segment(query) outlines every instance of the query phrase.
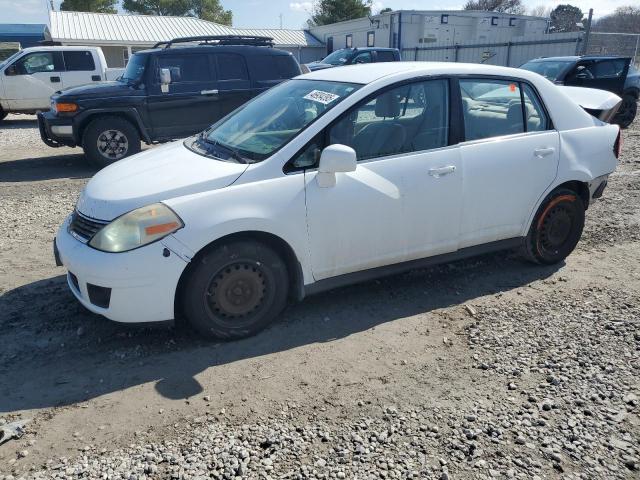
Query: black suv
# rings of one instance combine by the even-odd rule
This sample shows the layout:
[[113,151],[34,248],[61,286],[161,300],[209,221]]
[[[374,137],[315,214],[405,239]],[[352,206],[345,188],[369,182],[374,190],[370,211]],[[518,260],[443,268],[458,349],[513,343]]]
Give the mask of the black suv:
[[116,81],[81,86],[58,92],[51,97],[51,111],[37,114],[42,140],[49,146],[81,146],[89,160],[100,167],[141,151],[141,140],[148,144],[189,136],[203,130],[259,93],[285,80],[301,74],[300,66],[291,53],[273,48],[273,40],[267,37],[233,36],[210,36],[182,38],[156,44],[152,49],[138,52],[131,57],[122,76]]
[[616,94],[623,99],[613,122],[619,124],[622,128],[626,128],[633,122],[637,111],[637,102],[640,95],[640,73],[633,66],[629,57],[586,55],[584,56],[573,56],[538,58],[523,64],[520,68],[535,72],[560,85],[584,87],[605,90]]

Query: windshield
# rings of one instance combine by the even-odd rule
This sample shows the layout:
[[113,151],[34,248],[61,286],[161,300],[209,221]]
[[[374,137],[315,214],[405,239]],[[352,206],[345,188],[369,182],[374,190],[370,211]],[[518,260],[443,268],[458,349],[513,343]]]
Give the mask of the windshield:
[[144,73],[146,63],[147,55],[134,54],[130,59],[127,64],[126,68],[123,74],[120,78],[120,80],[129,83],[139,82],[141,80]]
[[287,143],[301,131],[360,87],[354,84],[314,80],[289,80],[271,89],[241,107],[203,133],[201,139],[215,151],[220,148],[226,150],[234,160],[254,163],[265,159]]
[[569,60],[551,60],[547,61],[540,61],[528,62],[519,67],[526,70],[532,71],[541,75],[552,81],[556,81],[566,69],[567,69],[576,62]]
[[330,54],[320,62],[333,65],[341,65],[347,62],[353,50],[347,49],[340,49]]
[[11,62],[23,52],[21,51],[17,51],[19,52],[16,52],[4,60],[0,61],[0,69]]

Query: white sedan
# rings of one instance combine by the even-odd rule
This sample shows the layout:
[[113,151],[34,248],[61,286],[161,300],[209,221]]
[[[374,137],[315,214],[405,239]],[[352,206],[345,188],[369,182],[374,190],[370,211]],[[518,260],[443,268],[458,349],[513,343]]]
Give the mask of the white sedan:
[[[491,251],[520,247],[533,262],[550,264],[562,261],[574,248],[581,237],[587,206],[603,192],[609,174],[615,169],[620,146],[619,129],[591,116],[560,88],[535,73],[517,69],[471,64],[397,62],[320,70],[285,82],[257,97],[199,135],[144,152],[105,168],[93,177],[82,192],[75,209],[60,228],[55,241],[56,259],[67,268],[70,291],[90,310],[120,322],[154,322],[183,316],[204,335],[230,339],[252,335],[273,321],[290,300],[301,300],[305,295],[405,270]],[[607,98],[608,109],[618,101]]]

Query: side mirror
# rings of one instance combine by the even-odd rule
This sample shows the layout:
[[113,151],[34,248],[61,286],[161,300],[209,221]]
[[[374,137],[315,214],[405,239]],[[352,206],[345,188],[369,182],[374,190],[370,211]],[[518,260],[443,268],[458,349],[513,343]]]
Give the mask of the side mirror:
[[168,93],[169,89],[169,85],[171,82],[171,73],[170,69],[166,68],[162,68],[161,70],[160,68],[160,79],[161,89],[162,93]]
[[16,65],[14,64],[10,66],[5,70],[5,75],[10,76],[14,76],[18,75],[18,70]]
[[356,170],[357,166],[357,156],[354,149],[345,145],[335,144],[327,147],[321,152],[317,177],[318,186],[322,188],[332,187],[336,185],[336,173],[343,172],[351,172]]

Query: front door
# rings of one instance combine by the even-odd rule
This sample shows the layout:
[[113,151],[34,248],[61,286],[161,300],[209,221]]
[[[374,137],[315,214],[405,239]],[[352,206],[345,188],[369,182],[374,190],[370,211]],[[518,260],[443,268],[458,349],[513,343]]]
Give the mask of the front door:
[[[326,144],[346,144],[355,149],[359,160],[356,171],[337,175],[336,186],[325,188],[318,186],[316,170],[306,170],[305,177],[309,242],[313,273],[315,280],[457,250],[462,178],[458,146],[448,146],[448,82],[444,80],[431,80],[403,85],[384,92],[352,109],[330,127],[326,135]],[[311,150],[322,145],[309,145]]]
[[620,95],[623,91],[630,63],[630,58],[617,58],[611,59],[584,60],[578,63],[575,69],[568,74],[565,79],[565,85],[606,90]]
[[30,111],[37,110],[48,110],[50,106],[50,98],[52,94],[64,87],[62,77],[64,66],[61,53],[56,51],[42,51],[27,54],[5,68],[2,72],[6,101],[10,109]]
[[[202,53],[187,54],[171,53],[158,55],[155,59],[155,65],[148,98],[148,108],[155,138],[176,138],[188,136],[203,130],[213,123],[213,119],[220,118],[219,95],[218,83],[215,72],[215,67],[209,55]],[[169,69],[171,73],[171,82],[168,86],[168,92],[162,92],[159,73],[161,69]]]
[[462,166],[464,173],[462,211],[460,234],[460,248],[521,236],[534,207],[556,176],[559,159],[559,134],[553,129],[542,103],[531,86],[523,82],[480,79],[462,79],[460,85],[463,101],[464,126],[466,142],[461,145]]

